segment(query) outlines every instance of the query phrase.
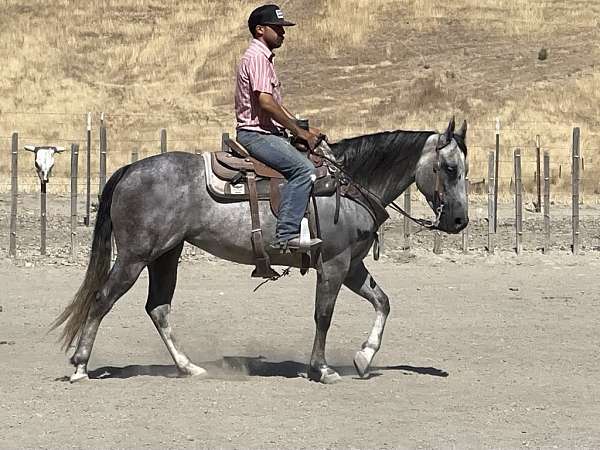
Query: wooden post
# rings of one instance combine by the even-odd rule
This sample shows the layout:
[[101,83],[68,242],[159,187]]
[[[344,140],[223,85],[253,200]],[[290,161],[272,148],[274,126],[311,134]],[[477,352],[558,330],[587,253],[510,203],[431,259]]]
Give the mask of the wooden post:
[[[409,217],[404,217],[403,225],[404,225],[403,231],[404,237],[404,243],[403,250],[410,250],[410,239],[411,225]],[[404,193],[404,209],[407,214],[411,215],[411,187],[409,186]]]
[[41,239],[40,246],[40,253],[42,256],[46,255],[46,242],[47,220],[47,195],[46,190],[47,186],[47,182],[41,181],[40,189],[41,193],[40,198],[41,205],[40,206],[40,235]]
[[379,229],[378,237],[379,241],[379,256],[381,256],[384,254],[385,244],[385,224],[382,224]]
[[573,131],[572,158],[572,250],[573,254],[578,254],[580,245],[579,226],[579,193],[580,171],[580,130],[577,126]]
[[434,230],[434,243],[433,250],[434,254],[441,254],[443,253],[442,244],[442,239],[441,232],[436,230],[435,232]]
[[100,197],[106,183],[106,173],[107,151],[107,132],[103,122],[100,128],[100,149],[99,172],[99,187],[98,196]]
[[229,138],[229,134],[227,133],[223,133],[222,136],[222,146],[221,151],[227,152],[230,151],[228,144],[227,146],[227,141]]
[[495,159],[494,192],[494,205],[493,212],[494,216],[493,219],[494,233],[497,233],[497,206],[499,183],[499,173],[500,151],[500,122],[499,118],[496,118],[496,129],[495,140],[496,138],[495,147]]
[[160,130],[160,152],[162,153],[166,153],[167,151],[167,130],[163,128],[163,129]]
[[[463,231],[462,234],[462,249],[463,253],[467,253],[468,251],[469,235],[469,229],[468,224]],[[467,212],[467,218],[468,216],[469,196],[470,186],[470,182],[468,176],[465,179],[466,186],[466,190]]]
[[14,131],[12,135],[11,162],[11,207],[9,249],[9,256],[16,256],[16,237],[17,217],[18,195],[18,133]]
[[[77,258],[77,206],[78,172],[78,160],[79,144],[72,144],[71,147],[71,219],[70,223],[71,235],[71,260],[74,262]],[[90,211],[86,209],[86,215]],[[86,194],[90,194],[88,190]]]
[[139,158],[137,149],[131,152],[131,161],[132,163],[137,162]]
[[91,112],[87,112],[87,124],[86,161],[86,213],[84,219],[84,224],[89,227],[90,223],[90,216],[91,194]]
[[544,220],[544,244],[543,253],[547,255],[550,251],[550,183],[550,171],[549,154],[546,150],[544,153]]
[[489,254],[493,254],[495,245],[495,231],[494,220],[495,216],[494,209],[495,204],[494,200],[495,178],[495,160],[494,151],[490,151],[488,158],[488,242],[487,249]]
[[516,149],[514,152],[514,161],[515,183],[515,220],[516,242],[515,250],[518,255],[522,252],[522,193],[521,170],[521,156],[520,149]]
[[536,156],[537,190],[537,201],[535,205],[535,211],[539,213],[541,210],[541,151],[540,136],[536,134]]

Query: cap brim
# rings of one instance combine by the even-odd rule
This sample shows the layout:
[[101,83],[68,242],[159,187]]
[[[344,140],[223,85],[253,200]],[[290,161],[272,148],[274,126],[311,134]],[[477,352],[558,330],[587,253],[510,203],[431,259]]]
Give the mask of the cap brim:
[[284,20],[280,20],[276,21],[271,21],[263,23],[265,25],[272,25],[289,26],[293,26],[297,25],[295,23]]

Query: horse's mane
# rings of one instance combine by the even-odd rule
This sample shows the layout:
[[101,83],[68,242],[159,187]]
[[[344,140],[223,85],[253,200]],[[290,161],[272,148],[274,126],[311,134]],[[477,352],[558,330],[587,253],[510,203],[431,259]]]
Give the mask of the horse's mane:
[[359,136],[342,140],[329,145],[336,158],[347,171],[359,182],[362,175],[372,177],[382,170],[401,170],[402,162],[408,160],[423,148],[427,139],[436,132],[430,131],[409,131],[397,130]]

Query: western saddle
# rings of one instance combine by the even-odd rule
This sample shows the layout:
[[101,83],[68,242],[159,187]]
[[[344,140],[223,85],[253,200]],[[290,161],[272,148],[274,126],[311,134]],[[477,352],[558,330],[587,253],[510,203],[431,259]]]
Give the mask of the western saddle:
[[[265,248],[260,222],[259,201],[269,201],[272,213],[277,217],[281,198],[280,192],[286,181],[282,174],[252,157],[242,145],[224,133],[222,140],[222,151],[202,154],[205,160],[207,185],[209,192],[219,200],[229,202],[249,201],[252,222],[251,239],[256,268],[252,271],[252,277],[273,279],[280,275],[271,268],[269,255]],[[307,153],[307,157],[312,161],[316,169],[316,177],[306,215],[310,237],[321,237],[315,196],[336,196],[336,207],[334,223],[338,222],[339,214],[340,196],[345,196],[353,199],[363,205],[373,217],[378,226],[389,217],[381,203],[359,186],[351,182],[330,160],[333,156],[323,157],[313,153]],[[320,248],[312,252],[302,248],[297,251],[301,254],[301,273],[305,274],[311,266],[320,270]]]

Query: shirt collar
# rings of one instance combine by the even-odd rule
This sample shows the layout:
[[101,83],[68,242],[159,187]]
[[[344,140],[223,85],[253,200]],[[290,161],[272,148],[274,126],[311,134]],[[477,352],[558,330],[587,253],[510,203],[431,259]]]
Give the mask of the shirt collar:
[[272,61],[275,55],[264,43],[257,39],[253,39],[251,45],[257,47],[262,54],[264,54],[266,58],[270,61]]

